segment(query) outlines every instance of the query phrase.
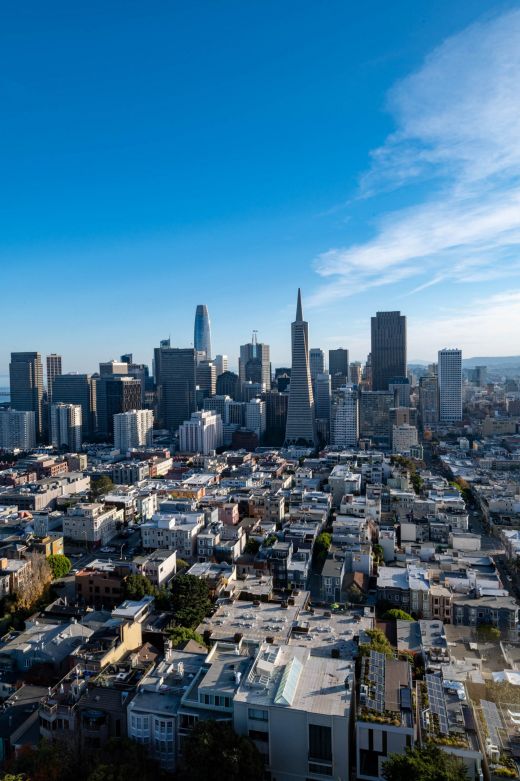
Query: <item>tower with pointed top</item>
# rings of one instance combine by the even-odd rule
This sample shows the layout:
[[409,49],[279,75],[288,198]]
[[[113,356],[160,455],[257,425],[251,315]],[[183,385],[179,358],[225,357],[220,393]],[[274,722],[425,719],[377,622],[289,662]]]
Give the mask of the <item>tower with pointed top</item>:
[[285,445],[306,445],[312,447],[316,446],[316,436],[313,393],[312,389],[309,359],[308,323],[303,318],[301,292],[298,288],[296,317],[291,326],[292,346],[292,365],[287,418],[285,441]]
[[206,304],[198,304],[196,310],[194,328],[194,348],[199,353],[204,353],[205,360],[211,360],[211,337],[210,322],[208,310]]

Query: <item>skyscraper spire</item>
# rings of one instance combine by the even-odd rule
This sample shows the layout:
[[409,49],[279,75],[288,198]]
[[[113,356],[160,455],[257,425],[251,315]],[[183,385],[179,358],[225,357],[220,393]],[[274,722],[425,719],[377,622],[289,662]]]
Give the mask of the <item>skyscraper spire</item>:
[[298,289],[296,320],[291,324],[292,347],[292,365],[285,441],[286,445],[306,445],[316,447],[316,437],[314,413],[314,402],[311,381],[309,358],[308,324],[303,319],[301,295],[300,289]]
[[303,320],[302,304],[301,297],[301,290],[302,289],[298,288],[297,300],[296,317],[296,322],[302,322]]

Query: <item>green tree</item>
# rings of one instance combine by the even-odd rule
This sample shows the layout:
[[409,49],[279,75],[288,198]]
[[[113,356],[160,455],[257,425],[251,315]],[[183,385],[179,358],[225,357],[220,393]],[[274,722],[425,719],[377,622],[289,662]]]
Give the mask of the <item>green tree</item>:
[[91,493],[94,499],[96,499],[105,494],[110,492],[114,487],[112,480],[106,475],[102,475],[100,476],[91,478]]
[[414,621],[413,617],[408,613],[400,609],[392,608],[394,609],[389,610],[384,614],[383,618],[387,620],[399,620]]
[[195,629],[209,611],[211,604],[208,586],[205,581],[195,576],[186,574],[176,575],[171,584],[171,605],[177,625]]
[[70,559],[64,555],[60,554],[51,554],[46,558],[51,570],[53,579],[64,577],[70,572],[72,565]]
[[379,544],[373,544],[372,549],[373,554],[375,559],[378,564],[380,564],[384,563],[384,552],[383,547]]
[[181,626],[177,626],[168,631],[168,636],[172,644],[173,648],[181,648],[185,646],[188,641],[193,640],[201,645],[204,645],[204,638],[193,629]]
[[432,744],[427,744],[421,748],[407,749],[406,754],[392,754],[383,765],[382,774],[385,781],[401,781],[412,778],[416,781],[468,781],[466,767],[460,759]]
[[244,553],[253,555],[257,554],[260,548],[260,544],[258,540],[251,538],[247,541],[244,549]]
[[477,636],[480,642],[497,642],[501,639],[501,634],[499,629],[489,624],[481,624],[477,626]]
[[314,562],[316,567],[321,569],[327,557],[328,552],[331,546],[332,538],[331,533],[323,532],[318,535],[314,544],[313,553]]
[[157,781],[165,777],[157,765],[150,757],[145,747],[127,738],[115,738],[108,741],[97,753],[94,758],[93,768],[87,777],[87,781],[129,781],[129,779],[139,779],[139,781]]
[[384,654],[389,657],[394,655],[394,650],[390,644],[385,634],[380,629],[375,629],[369,630],[365,633],[369,636],[370,640],[369,644],[360,644],[359,649],[360,656],[368,656],[371,650],[377,651]]
[[190,564],[188,562],[181,558],[177,558],[176,561],[176,567],[177,571],[179,574],[184,571],[186,571],[190,568]]
[[125,597],[134,600],[139,600],[148,595],[156,596],[158,590],[145,575],[137,574],[131,574],[126,578],[124,586],[125,592]]
[[74,776],[77,764],[73,752],[69,746],[42,740],[36,748],[28,747],[22,748],[12,763],[9,769],[15,776],[19,774],[26,777],[28,781],[67,781]]
[[200,721],[183,743],[183,767],[180,774],[180,781],[240,781],[261,781],[264,777],[264,764],[262,756],[250,739],[236,734],[229,723],[214,721]]

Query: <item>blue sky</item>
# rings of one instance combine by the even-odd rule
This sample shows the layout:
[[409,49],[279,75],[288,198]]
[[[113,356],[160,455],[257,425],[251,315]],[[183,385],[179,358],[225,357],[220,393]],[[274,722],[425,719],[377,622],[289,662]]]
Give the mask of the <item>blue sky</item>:
[[168,334],[176,346],[191,344],[195,304],[208,303],[215,352],[226,352],[235,365],[239,347],[256,328],[261,340],[271,344],[274,365],[288,361],[297,285],[302,287],[312,346],[348,346],[354,359],[364,359],[369,348],[369,318],[377,309],[399,309],[409,317],[409,359],[432,359],[439,347],[459,345],[467,356],[520,353],[520,47],[520,4],[482,0],[384,1],[228,0],[184,3],[93,0],[87,4],[30,1],[2,4],[0,11],[0,242],[2,337],[0,341],[0,374],[6,373],[11,349],[63,353],[65,370],[95,370],[98,362],[132,350],[136,359],[150,363],[153,347]]

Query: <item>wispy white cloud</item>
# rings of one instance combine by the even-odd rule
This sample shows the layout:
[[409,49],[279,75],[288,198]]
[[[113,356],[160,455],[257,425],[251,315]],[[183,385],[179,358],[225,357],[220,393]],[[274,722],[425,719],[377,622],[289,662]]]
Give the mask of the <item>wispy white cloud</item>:
[[420,181],[428,186],[431,196],[415,206],[386,213],[377,220],[374,238],[363,243],[330,249],[316,258],[315,269],[326,282],[316,291],[310,303],[316,306],[372,288],[407,279],[416,279],[409,292],[417,292],[447,279],[455,283],[480,282],[520,275],[520,11],[516,10],[493,19],[479,22],[447,40],[429,55],[420,70],[396,84],[388,96],[388,108],[395,118],[396,130],[372,156],[372,168],[362,177],[360,191],[362,197],[369,197],[381,191]]

